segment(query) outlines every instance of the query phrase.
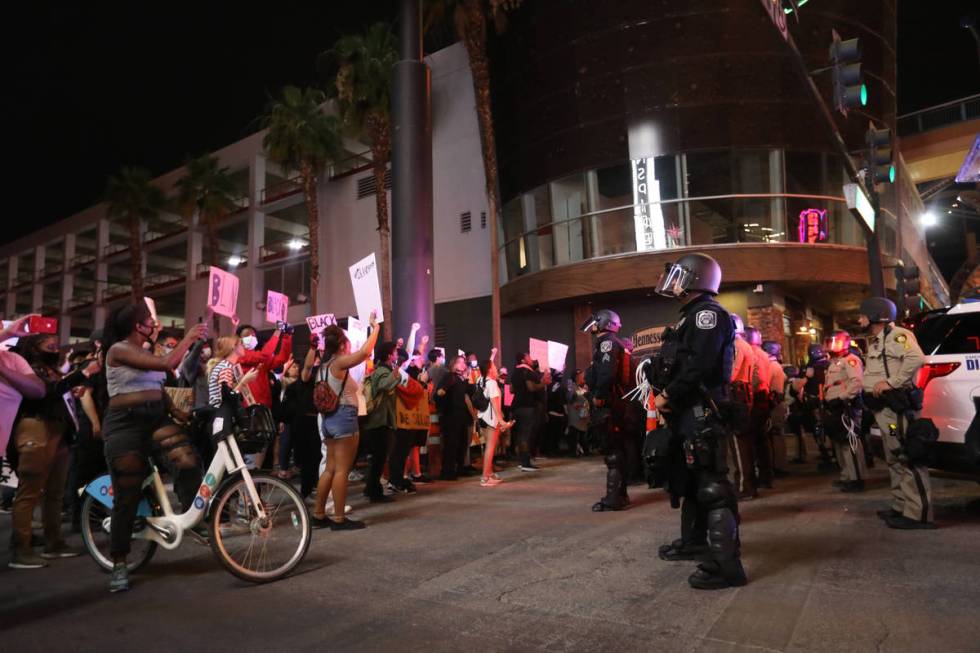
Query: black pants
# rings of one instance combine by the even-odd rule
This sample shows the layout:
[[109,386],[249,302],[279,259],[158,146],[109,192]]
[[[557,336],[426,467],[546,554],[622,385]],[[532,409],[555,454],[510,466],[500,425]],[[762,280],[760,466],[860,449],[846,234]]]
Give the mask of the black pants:
[[534,433],[537,427],[537,409],[533,406],[523,406],[512,409],[516,423],[514,428],[517,438],[517,445],[520,458],[520,464],[526,466],[531,465],[531,454],[534,442]]
[[309,496],[316,487],[319,475],[319,467],[322,456],[321,449],[321,440],[318,430],[317,419],[315,415],[297,415],[290,424],[290,435],[294,456],[300,469],[300,492],[303,497]]
[[627,434],[623,424],[606,408],[596,408],[596,420],[594,427],[600,440],[605,463],[607,467],[606,492],[600,502],[606,506],[614,508],[622,508],[630,502],[627,493],[628,471],[628,458],[626,438]]
[[402,429],[396,429],[394,436],[394,444],[391,450],[388,461],[389,465],[389,480],[394,486],[399,487],[405,484],[404,470],[408,456],[414,446],[416,446],[418,440],[417,431]]
[[84,500],[84,496],[79,496],[78,489],[83,487],[107,471],[106,462],[103,453],[103,442],[92,437],[91,430],[78,432],[75,442],[72,446],[71,459],[67,490],[65,497],[72,516],[72,524],[73,530],[80,525],[81,506]]
[[468,416],[458,416],[446,415],[441,417],[442,421],[443,462],[442,473],[442,478],[451,480],[456,479],[465,456],[466,449],[469,445],[468,439],[471,422]]
[[365,430],[363,437],[367,453],[370,457],[370,462],[365,482],[364,495],[370,497],[378,497],[383,495],[384,490],[380,484],[380,480],[392,441],[394,437],[394,429],[387,427],[379,427]]
[[767,393],[760,392],[755,395],[750,414],[749,432],[754,448],[758,480],[759,484],[771,485],[774,477],[773,464],[773,452],[769,436],[768,424],[771,410],[771,404]]
[[566,425],[566,420],[564,416],[558,416],[549,414],[547,417],[546,437],[542,447],[544,455],[556,455],[560,453],[562,439]]

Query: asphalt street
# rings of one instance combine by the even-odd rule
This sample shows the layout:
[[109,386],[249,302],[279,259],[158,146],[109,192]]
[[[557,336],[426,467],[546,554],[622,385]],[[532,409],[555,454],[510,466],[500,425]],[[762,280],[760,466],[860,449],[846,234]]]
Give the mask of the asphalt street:
[[[237,580],[220,567],[208,548],[189,542],[176,552],[161,551],[127,594],[109,595],[106,576],[86,557],[54,562],[50,568],[32,571],[7,569],[8,552],[0,552],[0,642],[10,651],[334,651],[826,651],[977,652],[980,648],[980,485],[970,481],[934,480],[938,531],[893,531],[875,517],[887,494],[884,468],[879,462],[869,492],[847,496],[830,488],[831,477],[804,466],[761,499],[742,505],[743,557],[750,581],[746,587],[713,592],[694,592],[685,583],[693,564],[659,561],[656,546],[677,536],[678,515],[662,492],[633,486],[633,508],[619,513],[591,513],[589,507],[600,493],[605,471],[600,459],[543,461],[540,473],[505,472],[503,485],[482,489],[477,479],[421,486],[419,493],[382,506],[364,504],[356,493],[355,511],[370,527],[356,532],[316,531],[308,557],[292,578],[256,587]],[[0,538],[9,539],[10,515],[1,515]]]

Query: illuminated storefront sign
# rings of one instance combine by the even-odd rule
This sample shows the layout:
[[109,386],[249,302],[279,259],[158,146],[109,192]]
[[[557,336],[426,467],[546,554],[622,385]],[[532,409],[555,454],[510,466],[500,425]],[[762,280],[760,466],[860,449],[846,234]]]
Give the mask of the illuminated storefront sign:
[[632,159],[634,219],[636,242],[636,251],[640,252],[666,248],[666,236],[664,220],[660,200],[660,187],[655,175],[653,158]]
[[811,208],[803,210],[799,215],[798,234],[799,238],[799,242],[812,244],[826,242],[828,234],[826,210]]
[[874,233],[876,224],[874,208],[864,191],[855,183],[844,184],[843,189],[847,207],[858,215],[864,223],[870,232]]

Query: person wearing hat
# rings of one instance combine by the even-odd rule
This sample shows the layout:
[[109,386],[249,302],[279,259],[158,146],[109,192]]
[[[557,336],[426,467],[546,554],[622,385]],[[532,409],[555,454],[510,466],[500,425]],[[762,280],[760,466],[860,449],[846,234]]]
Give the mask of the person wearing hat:
[[917,407],[909,405],[907,410],[895,410],[914,388],[914,380],[924,361],[924,355],[912,332],[894,324],[897,312],[894,303],[884,297],[870,297],[861,304],[859,322],[869,333],[868,341],[867,364],[863,379],[865,402],[874,413],[875,421],[882,434],[886,463],[889,470],[891,493],[891,508],[877,512],[889,527],[897,529],[930,529],[934,528],[928,467],[920,462],[910,462],[905,454],[904,442],[909,416]]
[[721,267],[711,256],[692,252],[667,265],[654,292],[681,302],[680,322],[664,331],[661,351],[658,356],[643,362],[643,373],[655,395],[654,408],[664,417],[669,435],[667,446],[652,457],[663,456],[667,468],[666,485],[673,507],[681,507],[681,538],[658,548],[663,560],[697,560],[701,562],[687,581],[694,589],[719,589],[744,585],[748,582],[740,558],[739,514],[736,492],[727,476],[726,450],[730,433],[721,409],[728,402],[734,356],[734,326],[730,315],[716,300],[722,277]]
[[823,346],[830,355],[830,361],[825,374],[823,389],[824,406],[823,417],[824,431],[833,445],[841,474],[840,479],[835,484],[844,492],[859,492],[864,490],[864,480],[867,474],[866,470],[863,443],[860,436],[862,417],[860,397],[863,385],[863,366],[859,358],[850,352],[851,340],[847,331],[834,331]]

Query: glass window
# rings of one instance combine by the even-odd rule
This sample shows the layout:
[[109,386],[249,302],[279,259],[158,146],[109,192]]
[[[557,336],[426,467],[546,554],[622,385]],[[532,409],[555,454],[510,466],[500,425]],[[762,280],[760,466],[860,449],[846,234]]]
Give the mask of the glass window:
[[914,332],[921,347],[926,355],[969,354],[980,353],[980,313],[964,313],[952,315],[947,314],[937,318],[923,322]]
[[537,239],[538,270],[548,269],[555,264],[554,249],[554,229],[552,223],[551,207],[548,184],[534,190],[530,194],[533,199],[533,223],[537,228],[532,237]]
[[585,174],[578,174],[569,176],[551,183],[552,215],[555,221],[554,230],[554,239],[556,264],[563,264],[582,260],[584,256],[584,236],[582,220],[576,219],[588,210],[588,203]]
[[[729,152],[702,152],[685,154],[687,176],[686,180],[687,196],[694,198],[733,194],[731,158]],[[708,244],[736,242],[737,235],[733,219],[734,208],[732,199],[698,199],[687,203],[690,216],[691,244]]]
[[596,187],[594,211],[617,210],[600,213],[589,221],[588,232],[593,257],[632,252],[636,250],[633,214],[633,192],[631,163],[626,162],[599,169],[595,171]]
[[526,260],[521,261],[521,253],[523,249],[523,217],[521,195],[503,204],[502,219],[506,279],[513,279],[526,271]]
[[32,283],[34,279],[34,272],[35,250],[32,249],[18,256],[18,263],[17,270],[16,285],[27,284]]

